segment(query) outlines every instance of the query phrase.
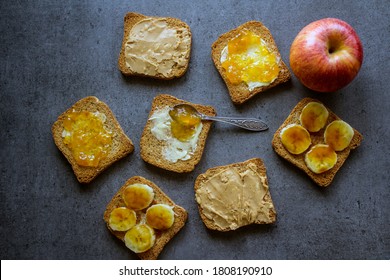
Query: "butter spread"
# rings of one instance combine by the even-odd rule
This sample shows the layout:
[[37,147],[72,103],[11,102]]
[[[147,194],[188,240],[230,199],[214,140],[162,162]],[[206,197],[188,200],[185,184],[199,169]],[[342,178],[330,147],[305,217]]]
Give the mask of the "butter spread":
[[197,142],[201,131],[203,126],[202,123],[199,123],[194,134],[191,138],[186,141],[181,141],[172,136],[171,125],[172,119],[169,114],[170,107],[167,106],[161,109],[156,110],[150,118],[151,122],[151,133],[159,140],[165,142],[162,152],[165,159],[169,161],[174,163],[180,160],[189,160],[194,153],[197,147]]
[[256,164],[250,163],[247,170],[241,171],[234,167],[229,167],[211,177],[196,190],[196,199],[203,211],[203,214],[214,223],[214,225],[222,230],[234,230],[240,227],[254,223],[272,223],[269,213],[270,209],[274,209],[272,202],[266,202],[264,198],[268,191],[268,187],[265,177],[260,175],[256,170]]
[[130,68],[133,72],[153,76],[160,74],[168,78],[173,71],[185,68],[188,62],[191,42],[191,33],[185,28],[170,28],[165,18],[146,18],[135,24],[130,31],[125,47],[125,54],[126,66]]

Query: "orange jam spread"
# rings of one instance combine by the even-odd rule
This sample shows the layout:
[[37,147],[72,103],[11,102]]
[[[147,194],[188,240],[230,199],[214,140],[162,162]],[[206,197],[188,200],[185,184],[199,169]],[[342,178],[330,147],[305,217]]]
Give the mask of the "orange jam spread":
[[169,115],[170,115],[172,119],[171,124],[171,131],[173,136],[180,141],[186,141],[190,139],[196,132],[197,126],[200,124],[201,120],[200,116],[193,112],[187,109],[187,106],[182,108],[177,108],[169,111]]
[[228,42],[226,59],[222,62],[222,66],[226,71],[226,75],[229,81],[233,84],[238,84],[243,81],[247,83],[270,83],[278,76],[279,70],[278,62],[276,56],[268,50],[265,44],[259,36],[248,30],[244,30],[239,35]]
[[104,120],[101,119],[104,114],[96,114],[86,111],[77,112],[73,111],[67,115],[63,123],[64,127],[63,138],[64,136],[64,142],[70,149],[76,161],[80,166],[97,167],[100,161],[101,160],[106,157],[111,147],[112,141],[112,132],[108,131],[104,126]]

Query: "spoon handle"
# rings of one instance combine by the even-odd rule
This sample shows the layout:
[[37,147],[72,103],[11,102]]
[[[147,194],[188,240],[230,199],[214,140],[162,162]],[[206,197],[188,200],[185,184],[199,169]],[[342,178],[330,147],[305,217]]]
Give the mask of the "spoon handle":
[[267,124],[260,120],[255,118],[249,118],[233,117],[235,118],[227,117],[215,117],[204,115],[202,115],[202,119],[205,120],[218,121],[231,124],[248,130],[255,131],[263,131],[268,129],[268,128]]

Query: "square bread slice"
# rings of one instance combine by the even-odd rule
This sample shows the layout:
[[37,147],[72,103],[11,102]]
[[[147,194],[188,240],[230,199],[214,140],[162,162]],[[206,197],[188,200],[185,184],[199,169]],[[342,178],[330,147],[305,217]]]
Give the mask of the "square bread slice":
[[168,146],[168,142],[163,140],[158,140],[156,136],[151,131],[153,123],[150,117],[157,111],[166,108],[171,108],[175,105],[180,104],[188,104],[192,105],[200,112],[205,115],[214,116],[216,115],[215,109],[211,106],[195,104],[182,100],[170,95],[164,94],[160,94],[154,98],[149,115],[140,140],[140,152],[143,160],[148,163],[163,169],[179,173],[191,172],[199,162],[202,156],[206,142],[207,137],[212,124],[212,121],[202,121],[202,127],[196,145],[195,151],[191,154],[190,158],[185,160],[180,159],[175,162],[170,161],[164,157],[164,150]]
[[[188,68],[190,57],[192,34],[189,26],[184,22],[177,18],[165,17],[158,17],[146,16],[141,14],[130,12],[125,15],[124,20],[124,33],[118,63],[119,70],[126,76],[142,76],[151,77],[159,79],[171,79],[183,76]],[[166,42],[160,42],[167,35],[175,34],[177,39],[173,42],[172,38],[166,40]],[[131,56],[137,59],[133,64],[129,64],[125,61]],[[155,28],[157,23],[161,26],[162,22],[165,26],[159,31]],[[148,42],[144,42],[143,36],[148,36],[151,38],[146,38]],[[144,26],[141,24],[152,24],[149,26]],[[142,58],[142,64],[137,60]],[[142,52],[142,57],[139,56]]]
[[[266,90],[286,82],[290,79],[291,75],[289,70],[283,61],[273,37],[268,28],[258,21],[249,21],[230,31],[221,35],[212,45],[212,59],[216,67],[224,81],[228,89],[232,101],[236,104],[242,104],[254,96]],[[244,82],[237,84],[232,84],[228,79],[226,75],[226,70],[222,67],[221,60],[222,52],[227,45],[229,41],[239,35],[244,30],[248,30],[259,36],[265,42],[267,49],[275,55],[278,59],[279,73],[276,79],[270,85],[256,87],[250,91],[247,84]]]
[[[80,183],[89,183],[99,174],[115,162],[129,154],[134,150],[134,146],[131,140],[126,135],[115,117],[113,113],[107,105],[94,96],[89,96],[80,100],[59,116],[52,127],[52,135],[55,143],[58,148],[63,154],[71,165],[75,175]],[[70,149],[64,142],[63,134],[64,128],[63,122],[72,111],[87,111],[93,113],[99,112],[105,114],[105,120],[104,124],[113,134],[111,147],[106,157],[100,161],[97,167],[92,167],[80,166],[76,161]]]
[[194,188],[200,216],[207,228],[212,230],[223,231],[230,231],[251,224],[270,224],[276,222],[276,211],[270,194],[265,165],[261,159],[257,158],[253,158],[242,162],[211,168],[197,177]]
[[[302,170],[317,184],[322,187],[326,187],[330,185],[336,174],[348,157],[350,151],[356,148],[360,145],[363,138],[361,134],[354,128],[354,135],[348,147],[343,150],[344,151],[337,152],[337,161],[334,167],[323,173],[317,174],[311,171],[307,166],[305,162],[305,156],[306,150],[304,153],[297,155],[291,154],[283,145],[280,138],[280,133],[282,129],[291,124],[300,124],[300,115],[304,107],[310,102],[317,102],[323,104],[319,101],[311,98],[303,98],[293,109],[287,118],[275,133],[273,137],[272,144],[273,148],[277,154]],[[340,120],[340,118],[328,108],[324,105],[329,114],[326,124],[322,129],[314,133],[310,132],[312,146],[319,144],[324,144],[324,132],[327,125],[335,120]],[[311,148],[309,147],[307,151]]]
[[[157,185],[141,176],[134,176],[126,181],[124,185],[117,192],[107,206],[103,218],[106,223],[107,227],[111,233],[124,242],[125,231],[115,231],[110,228],[109,223],[110,214],[116,207],[124,207],[126,206],[122,197],[122,193],[127,186],[134,184],[144,184],[152,188],[154,192],[154,199],[149,207],[155,204],[166,204],[172,207],[175,215],[174,223],[168,230],[155,230],[156,237],[154,246],[147,251],[137,254],[140,259],[147,260],[156,260],[164,247],[181,229],[184,226],[187,219],[187,211],[182,207],[174,203]],[[144,220],[145,218],[146,209],[142,210],[136,211],[137,217],[137,223]]]

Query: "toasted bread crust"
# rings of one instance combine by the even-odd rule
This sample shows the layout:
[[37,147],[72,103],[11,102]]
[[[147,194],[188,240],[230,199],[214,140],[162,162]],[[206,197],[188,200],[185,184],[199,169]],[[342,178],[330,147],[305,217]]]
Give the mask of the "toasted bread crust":
[[[147,16],[137,13],[130,12],[125,15],[124,20],[124,33],[120,53],[118,60],[118,67],[122,74],[126,76],[139,76],[150,77],[160,79],[167,80],[180,77],[184,75],[188,68],[190,57],[191,50],[192,40],[191,40],[188,53],[186,57],[187,62],[185,67],[180,68],[176,68],[172,71],[171,75],[167,77],[160,74],[153,76],[148,75],[141,73],[137,73],[130,70],[126,65],[125,48],[128,37],[133,26],[137,23],[144,19],[151,18],[162,18],[158,17]],[[192,36],[191,31],[189,26],[184,22],[179,19],[170,17],[163,17],[167,22],[168,26],[172,28],[183,28],[187,29],[191,38]]]
[[[153,189],[155,194],[154,199],[151,205],[160,203],[172,206],[175,214],[175,219],[173,224],[168,230],[155,230],[156,240],[153,247],[145,252],[141,253],[137,253],[140,259],[149,260],[153,260],[158,258],[158,256],[165,246],[180,230],[184,226],[187,219],[187,211],[183,208],[172,201],[157,185],[141,176],[134,176],[126,181],[125,183],[113,197],[106,207],[103,218],[106,223],[107,227],[111,233],[124,242],[124,237],[126,232],[114,231],[109,227],[109,217],[111,212],[116,208],[126,206],[122,198],[122,194],[126,186],[137,183],[149,185]],[[146,210],[139,211],[136,211],[138,219],[137,222],[145,215]]]
[[[363,138],[361,134],[354,128],[354,135],[349,146],[341,152],[336,152],[338,157],[336,165],[330,170],[320,174],[317,174],[313,172],[306,166],[304,158],[306,152],[298,155],[294,155],[288,152],[286,148],[283,145],[280,138],[280,133],[283,128],[290,124],[300,124],[299,117],[302,110],[309,102],[318,102],[322,104],[320,101],[310,98],[303,98],[294,108],[287,118],[275,133],[273,137],[272,144],[273,148],[277,154],[302,170],[317,184],[322,187],[326,187],[330,185],[334,178],[334,177],[349,155],[351,150],[355,149],[360,145]],[[340,118],[328,108],[329,116],[327,122],[321,130],[315,133],[310,133],[312,141],[312,146],[320,143],[324,143],[323,137],[326,126],[334,120],[340,120]]]
[[146,162],[163,169],[179,173],[191,172],[199,162],[202,156],[208,134],[212,124],[212,121],[202,121],[203,126],[198,139],[196,150],[189,160],[179,160],[175,163],[170,162],[163,157],[162,151],[165,145],[164,141],[158,140],[151,132],[151,128],[152,122],[149,120],[155,111],[159,109],[167,106],[171,107],[177,104],[183,103],[192,105],[200,112],[206,115],[212,116],[216,115],[215,109],[210,106],[195,104],[188,102],[166,94],[160,94],[154,98],[150,112],[140,140],[140,150],[142,159]]
[[[291,76],[290,72],[286,65],[283,61],[273,37],[268,28],[264,26],[261,22],[255,21],[249,21],[230,31],[221,35],[212,45],[212,59],[215,65],[226,85],[233,103],[238,104],[242,104],[254,96],[268,89],[276,86],[289,80]],[[244,29],[250,30],[261,37],[266,43],[268,49],[280,58],[279,63],[279,67],[280,69],[278,77],[269,85],[255,88],[250,92],[245,82],[241,82],[240,84],[236,85],[231,84],[226,75],[226,71],[222,68],[221,61],[221,54],[223,49],[227,46],[228,42],[239,34]]]
[[[98,175],[106,169],[116,161],[124,157],[129,154],[134,150],[134,146],[131,140],[127,137],[113,113],[107,105],[94,96],[89,96],[80,100],[58,117],[52,127],[52,133],[54,141],[59,150],[63,153],[66,158],[71,165],[75,175],[80,183],[89,183]],[[63,126],[63,122],[67,115],[74,110],[79,112],[84,110],[92,112],[98,111],[105,114],[106,118],[105,124],[114,134],[111,149],[107,157],[101,160],[98,167],[86,167],[78,165],[72,154],[71,150],[64,144],[62,134],[64,128]]]
[[[273,203],[269,189],[268,184],[268,180],[266,174],[266,168],[263,162],[260,158],[253,158],[243,162],[235,163],[223,166],[214,167],[209,169],[204,173],[198,176],[195,182],[194,188],[195,192],[206,182],[212,177],[216,174],[228,168],[232,167],[237,168],[240,172],[244,171],[248,169],[248,164],[253,163],[255,164],[257,169],[257,173],[265,177],[265,182],[268,188],[267,194],[264,197],[264,202],[269,202],[272,206],[269,211],[269,216],[271,219],[272,223],[276,221],[276,217],[277,215]],[[222,229],[215,225],[215,223],[204,215],[202,206],[198,202],[198,208],[200,216],[205,225],[208,229],[220,231],[230,231],[230,229]],[[264,224],[267,222],[260,221],[256,224]]]

